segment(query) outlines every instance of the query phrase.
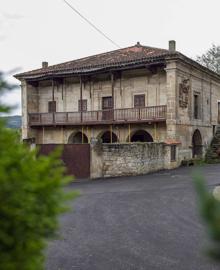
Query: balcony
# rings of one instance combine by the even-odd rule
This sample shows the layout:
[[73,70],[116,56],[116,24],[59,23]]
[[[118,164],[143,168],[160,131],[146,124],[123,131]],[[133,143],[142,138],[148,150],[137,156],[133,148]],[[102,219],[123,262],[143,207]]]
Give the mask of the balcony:
[[68,126],[87,125],[110,124],[123,124],[128,123],[151,122],[159,122],[166,121],[166,104],[161,106],[155,106],[139,108],[114,109],[108,110],[91,111],[79,112],[66,112],[44,113],[29,113],[29,125],[33,127],[36,126]]

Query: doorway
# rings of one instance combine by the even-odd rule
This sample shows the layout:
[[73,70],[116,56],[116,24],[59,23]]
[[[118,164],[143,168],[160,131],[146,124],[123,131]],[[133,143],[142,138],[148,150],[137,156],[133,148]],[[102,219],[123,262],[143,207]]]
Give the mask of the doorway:
[[102,100],[102,111],[103,109],[102,116],[102,120],[113,120],[113,100],[111,96],[109,97],[103,97]]
[[193,157],[202,157],[203,152],[202,137],[200,131],[197,129],[196,129],[193,134],[192,139],[192,153]]

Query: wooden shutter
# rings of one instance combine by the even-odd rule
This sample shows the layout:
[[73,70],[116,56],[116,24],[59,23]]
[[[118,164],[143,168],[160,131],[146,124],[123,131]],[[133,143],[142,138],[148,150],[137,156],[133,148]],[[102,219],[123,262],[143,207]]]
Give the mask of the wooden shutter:
[[87,100],[85,99],[83,100],[78,100],[78,111],[87,111]]
[[145,95],[143,94],[141,95],[134,95],[134,107],[145,107]]
[[171,161],[176,161],[176,145],[171,145],[171,150],[170,148],[171,152],[170,150],[171,157]]
[[56,101],[49,101],[48,104],[48,112],[51,113],[56,112]]
[[103,110],[108,109],[112,109],[113,107],[113,101],[112,97],[103,97],[102,100],[102,108]]

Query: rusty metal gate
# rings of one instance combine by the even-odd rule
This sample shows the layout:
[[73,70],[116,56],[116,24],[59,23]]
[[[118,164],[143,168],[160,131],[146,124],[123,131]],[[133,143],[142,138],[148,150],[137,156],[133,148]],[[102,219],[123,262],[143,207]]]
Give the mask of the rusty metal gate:
[[67,169],[67,174],[75,176],[75,178],[79,179],[88,178],[90,177],[90,145],[88,144],[40,144],[42,145],[38,145],[39,149],[39,154],[43,155],[47,155],[51,153],[56,147],[62,147],[63,151],[62,152],[61,158],[65,165]]

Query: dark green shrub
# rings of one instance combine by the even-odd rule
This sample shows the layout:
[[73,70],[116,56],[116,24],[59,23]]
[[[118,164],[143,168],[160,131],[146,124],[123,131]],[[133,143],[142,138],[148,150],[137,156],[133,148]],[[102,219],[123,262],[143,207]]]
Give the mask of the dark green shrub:
[[[46,240],[54,235],[58,226],[58,215],[64,211],[65,207],[65,202],[70,196],[62,190],[65,185],[69,179],[63,176],[64,170],[58,158],[59,150],[48,157],[43,156],[37,157],[36,152],[30,150],[24,145],[19,142],[18,135],[11,130],[5,128],[4,122],[0,120],[0,269],[5,270],[38,270],[43,269],[44,256],[43,255],[46,244]],[[2,82],[0,85],[0,91],[3,84],[6,89],[8,84]],[[9,109],[0,105],[0,111]]]
[[201,214],[202,217],[206,224],[209,237],[211,239],[212,245],[208,250],[209,255],[214,258],[218,260],[220,260],[220,201],[215,198],[212,193],[212,191],[209,191],[205,183],[204,177],[201,174],[197,173],[194,176],[194,180],[199,201],[199,206]]

